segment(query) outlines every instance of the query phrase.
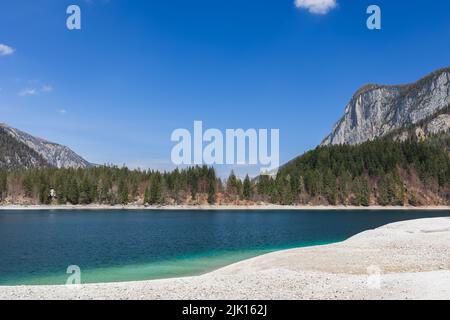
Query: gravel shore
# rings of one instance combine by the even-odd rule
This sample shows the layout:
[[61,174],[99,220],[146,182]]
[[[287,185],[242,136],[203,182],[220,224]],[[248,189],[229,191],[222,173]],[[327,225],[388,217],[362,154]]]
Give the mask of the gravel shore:
[[450,299],[450,218],[432,218],[393,223],[374,230],[363,232],[341,243],[328,245],[279,251],[236,263],[201,276],[159,280],[118,283],[94,284],[75,286],[32,286],[0,287],[0,299]]
[[0,211],[16,211],[29,210],[33,211],[40,210],[123,210],[143,210],[152,211],[156,210],[181,211],[187,210],[226,211],[256,210],[260,211],[265,210],[289,211],[294,210],[321,210],[325,211],[330,210],[349,210],[368,211],[372,210],[381,211],[399,210],[404,211],[450,211],[450,206],[423,206],[419,207],[405,206],[369,206],[365,207],[361,206],[325,205],[320,206],[308,205],[286,205],[266,204],[244,205],[169,205],[147,206],[134,204],[124,205],[104,205],[100,204],[78,205],[0,205]]

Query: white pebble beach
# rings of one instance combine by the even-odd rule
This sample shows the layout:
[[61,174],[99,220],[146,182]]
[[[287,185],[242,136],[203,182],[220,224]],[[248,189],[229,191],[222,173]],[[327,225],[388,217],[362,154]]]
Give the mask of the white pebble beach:
[[93,284],[74,286],[0,286],[0,299],[174,299],[362,299],[450,299],[450,218],[430,218],[393,223],[376,229],[363,232],[343,242],[327,245],[278,251],[236,263],[203,275],[191,277],[132,282]]

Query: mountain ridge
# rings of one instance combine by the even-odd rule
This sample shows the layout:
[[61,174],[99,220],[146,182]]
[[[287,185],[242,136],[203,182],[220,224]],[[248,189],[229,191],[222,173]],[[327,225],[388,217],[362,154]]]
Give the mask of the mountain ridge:
[[[23,150],[19,153],[15,153],[9,150],[9,154],[8,159],[0,160],[0,167],[3,162],[5,167],[38,167],[75,168],[85,168],[92,167],[93,165],[66,146],[38,137],[32,135],[3,123],[0,123],[0,128],[4,136],[5,134],[13,140],[4,137],[4,141],[3,149],[8,150],[7,144],[10,144],[10,150],[13,146],[17,150]],[[0,156],[3,158],[8,154],[5,153]]]

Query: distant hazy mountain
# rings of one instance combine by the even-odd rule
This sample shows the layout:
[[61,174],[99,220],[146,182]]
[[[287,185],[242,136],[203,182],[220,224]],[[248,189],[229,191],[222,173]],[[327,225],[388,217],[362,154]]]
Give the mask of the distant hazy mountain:
[[23,167],[27,168],[40,167],[75,168],[85,168],[93,165],[87,161],[70,149],[68,147],[39,138],[33,136],[29,134],[4,124],[0,124],[0,168],[17,168]]
[[402,133],[402,129],[410,128],[419,124],[417,135],[424,135],[446,131],[450,128],[450,116],[444,112],[450,105],[450,68],[445,68],[432,73],[415,83],[404,85],[367,85],[358,90],[346,107],[344,116],[337,123],[330,134],[323,140],[322,145],[348,144],[353,145],[384,136],[397,130],[397,137],[406,138],[406,131]]

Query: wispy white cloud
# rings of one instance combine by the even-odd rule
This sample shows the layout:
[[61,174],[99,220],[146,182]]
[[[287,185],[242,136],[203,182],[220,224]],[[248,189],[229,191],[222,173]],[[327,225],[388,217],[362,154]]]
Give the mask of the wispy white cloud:
[[4,56],[13,54],[15,51],[16,50],[7,45],[3,44],[0,43],[0,56]]
[[51,92],[53,91],[53,87],[50,85],[44,85],[41,89],[42,92]]
[[24,89],[19,92],[19,96],[34,96],[39,94],[38,90],[35,88],[28,88]]
[[34,96],[38,95],[42,93],[49,93],[53,91],[54,90],[53,86],[49,85],[44,85],[40,87],[25,88],[18,93],[19,96]]
[[297,8],[302,9],[308,10],[310,13],[317,14],[326,14],[337,6],[337,1],[335,0],[295,0],[295,4]]
[[59,108],[58,113],[63,115],[67,113],[67,110],[65,109],[60,109]]

